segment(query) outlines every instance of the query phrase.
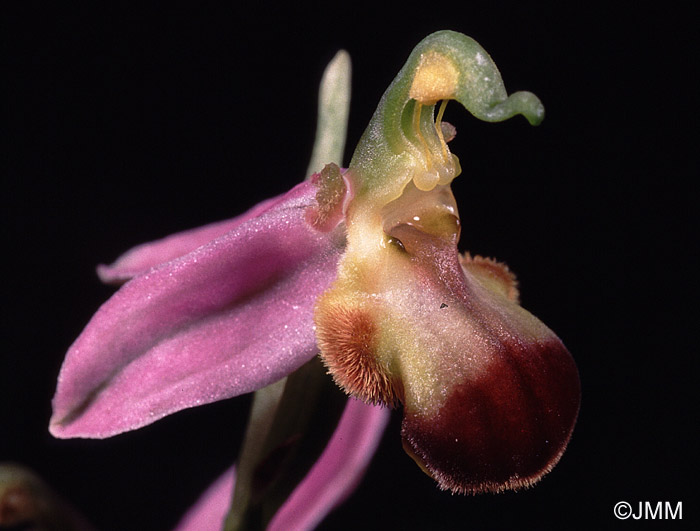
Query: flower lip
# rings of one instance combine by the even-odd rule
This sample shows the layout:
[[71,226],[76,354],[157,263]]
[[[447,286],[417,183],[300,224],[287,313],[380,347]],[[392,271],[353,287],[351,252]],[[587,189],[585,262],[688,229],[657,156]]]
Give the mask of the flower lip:
[[577,369],[570,355],[558,339],[552,338],[544,343],[531,345],[505,340],[501,343],[501,353],[478,377],[453,387],[438,414],[426,418],[418,411],[407,411],[402,426],[402,435],[414,458],[429,471],[442,488],[461,493],[495,492],[531,486],[556,465],[568,444],[578,413],[580,398],[580,388]]
[[[342,271],[331,290],[320,299],[316,309],[317,336],[322,353],[337,382],[351,393],[374,403],[377,395],[390,406],[400,402],[405,406],[402,433],[405,448],[425,471],[437,480],[441,487],[459,493],[491,492],[530,486],[552,469],[564,451],[576,421],[580,398],[580,386],[577,369],[567,350],[553,332],[517,304],[517,288],[510,270],[493,261],[459,256],[456,247],[460,229],[453,212],[453,199],[449,187],[436,187],[428,193],[408,183],[402,197],[382,208],[376,222],[383,226],[385,237],[398,244],[384,247],[359,246],[360,252],[353,256],[353,237],[374,238],[374,233],[351,226],[348,251],[341,262]],[[318,318],[359,307],[372,334],[363,358],[366,376],[354,380],[372,382],[375,376],[401,393],[371,393],[376,386],[347,385],[344,379],[351,367],[333,362],[343,358],[343,345],[331,350],[325,341],[329,336],[331,319]]]
[[577,417],[580,400],[580,384],[575,362],[559,339],[537,319],[517,305],[506,288],[509,278],[481,280],[461,264],[458,257],[451,250],[455,242],[437,235],[429,235],[409,225],[398,225],[392,234],[404,242],[414,271],[413,278],[405,281],[403,301],[387,307],[383,322],[402,323],[392,327],[392,344],[409,345],[397,364],[405,391],[402,436],[414,459],[436,479],[441,487],[461,494],[514,489],[535,483],[557,463],[568,442]]

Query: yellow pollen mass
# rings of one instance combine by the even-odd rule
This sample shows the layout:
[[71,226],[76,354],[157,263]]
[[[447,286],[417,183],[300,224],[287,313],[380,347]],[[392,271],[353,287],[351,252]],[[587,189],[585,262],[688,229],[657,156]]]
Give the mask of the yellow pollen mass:
[[454,97],[459,79],[459,73],[453,62],[443,54],[436,52],[429,52],[422,55],[410,89],[409,96],[422,104],[433,104],[440,100],[450,99]]

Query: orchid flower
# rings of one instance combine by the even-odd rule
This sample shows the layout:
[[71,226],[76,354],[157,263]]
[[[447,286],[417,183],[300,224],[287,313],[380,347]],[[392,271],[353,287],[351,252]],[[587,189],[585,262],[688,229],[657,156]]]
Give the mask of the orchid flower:
[[[98,311],[69,350],[59,376],[50,429],[55,436],[101,438],[136,429],[182,409],[257,391],[234,488],[231,471],[203,502],[218,506],[217,495],[235,490],[230,517],[250,504],[251,475],[288,434],[279,425],[292,411],[307,411],[300,392],[291,392],[293,378],[307,370],[318,372],[318,355],[335,383],[351,397],[330,443],[314,466],[305,468],[265,520],[283,528],[299,518],[312,527],[353,488],[376,447],[390,408],[403,408],[402,434],[404,450],[443,488],[460,494],[515,489],[535,483],[557,463],[569,441],[578,412],[581,391],[577,369],[568,351],[554,333],[519,305],[516,280],[507,267],[496,261],[457,252],[461,223],[450,183],[462,170],[447,145],[455,129],[443,120],[447,100],[456,100],[478,119],[497,123],[520,113],[535,126],[545,117],[542,103],[529,91],[507,95],[498,69],[479,43],[461,34],[443,30],[427,37],[416,47],[382,99],[346,170],[340,167],[347,106],[343,88],[321,100],[320,133],[311,178],[281,196],[263,202],[242,216],[137,247],[97,273],[107,282],[126,282]],[[327,72],[325,87],[347,84],[347,57],[341,53]],[[327,490],[333,494],[321,501],[311,494]]]

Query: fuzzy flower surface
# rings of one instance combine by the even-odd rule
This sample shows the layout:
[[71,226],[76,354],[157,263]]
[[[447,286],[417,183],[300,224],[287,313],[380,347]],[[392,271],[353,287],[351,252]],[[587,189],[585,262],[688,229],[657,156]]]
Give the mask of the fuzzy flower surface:
[[[103,438],[139,428],[177,411],[263,389],[292,374],[318,355],[336,383],[352,397],[325,452],[274,518],[283,529],[293,517],[310,517],[303,526],[313,526],[360,481],[345,465],[362,471],[378,444],[390,407],[403,409],[402,437],[405,450],[442,488],[463,494],[531,486],[558,462],[571,435],[579,409],[580,387],[576,365],[557,335],[519,305],[515,276],[500,262],[457,252],[461,223],[450,184],[462,169],[447,144],[455,129],[442,120],[447,100],[456,100],[478,119],[496,122],[522,113],[533,126],[544,118],[544,107],[532,93],[518,92],[508,96],[495,63],[475,41],[459,33],[443,31],[428,36],[416,47],[382,99],[346,170],[340,167],[337,145],[328,165],[285,194],[265,201],[239,217],[139,246],[98,271],[103,281],[126,283],[101,307],[69,350],[59,376],[50,429],[55,436]],[[222,480],[213,492],[231,491],[231,482]],[[321,502],[312,492],[336,492]]]

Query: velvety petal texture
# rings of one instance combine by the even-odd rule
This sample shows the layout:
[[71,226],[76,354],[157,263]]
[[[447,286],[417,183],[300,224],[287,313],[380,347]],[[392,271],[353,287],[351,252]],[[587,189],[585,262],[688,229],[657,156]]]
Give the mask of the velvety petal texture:
[[[402,433],[405,447],[438,481],[443,488],[468,493],[520,488],[535,483],[558,462],[569,440],[577,417],[580,399],[580,385],[575,362],[557,336],[536,318],[500,292],[462,267],[452,245],[443,239],[425,235],[411,227],[398,227],[393,233],[401,236],[414,269],[410,283],[413,289],[405,290],[398,303],[394,299],[387,322],[394,322],[393,339],[405,348],[398,372],[402,375],[405,407]],[[420,331],[408,342],[397,326]]]
[[221,236],[233,230],[244,223],[262,214],[284,199],[284,195],[263,201],[245,213],[232,219],[208,224],[204,226],[170,235],[159,240],[139,245],[131,249],[118,258],[115,262],[109,265],[100,264],[97,268],[98,276],[103,282],[113,284],[120,284],[161,264],[185,255]]
[[320,210],[316,198],[321,185],[316,181],[302,183],[283,196],[256,210],[229,232],[179,258],[174,259],[133,278],[99,309],[67,354],[59,376],[50,429],[56,437],[105,437],[143,426],[175,411],[253,391],[288,375],[316,354],[312,317],[315,300],[332,282],[345,237],[341,226],[334,230],[317,230],[309,223],[310,213]]

